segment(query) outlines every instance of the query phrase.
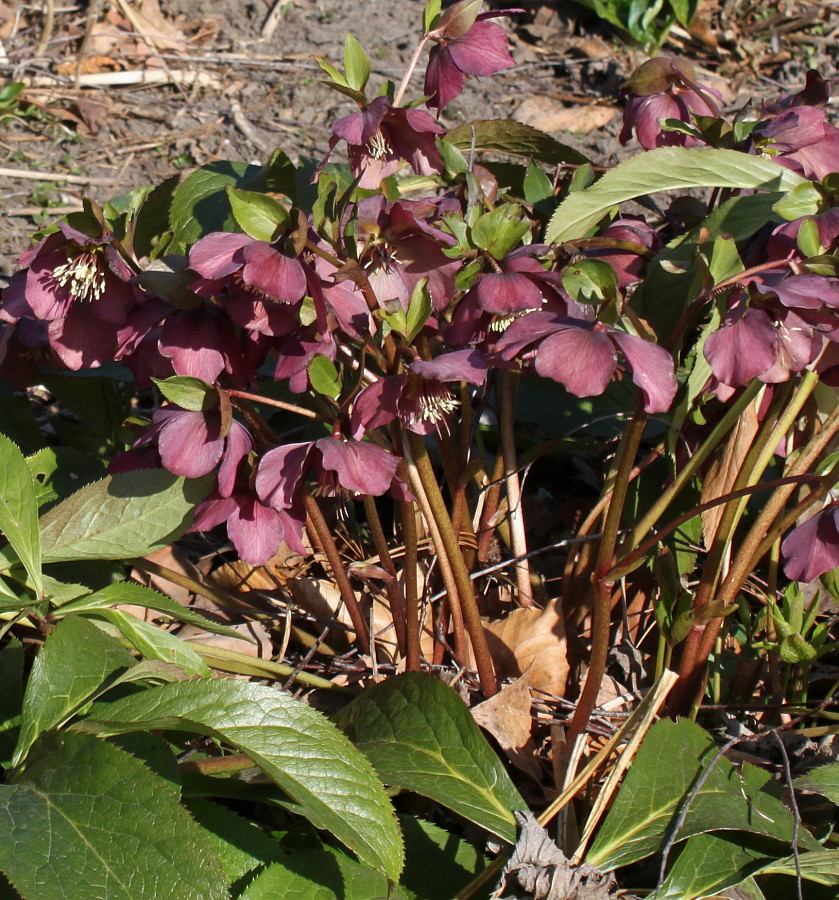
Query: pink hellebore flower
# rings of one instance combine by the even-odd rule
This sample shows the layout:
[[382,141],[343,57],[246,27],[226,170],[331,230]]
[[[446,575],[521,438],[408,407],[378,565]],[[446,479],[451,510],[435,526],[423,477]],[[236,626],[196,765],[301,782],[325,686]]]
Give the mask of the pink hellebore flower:
[[633,129],[640,144],[647,150],[657,147],[678,145],[691,146],[697,143],[696,139],[677,131],[663,131],[660,120],[670,118],[689,123],[693,113],[706,116],[719,116],[716,101],[721,100],[720,92],[697,83],[694,69],[683,61],[673,58],[656,57],[642,64],[624,85],[623,90],[630,97],[624,112],[624,122],[619,138],[624,144],[628,141]]
[[402,160],[407,161],[417,175],[428,175],[443,171],[443,163],[435,143],[435,136],[445,133],[429,113],[423,110],[392,107],[387,97],[381,96],[375,99],[362,111],[354,112],[335,123],[329,146],[331,150],[339,140],[347,141],[349,161],[354,177],[361,176],[358,187],[377,189],[383,180],[396,172]]
[[428,35],[435,44],[431,51],[426,72],[424,91],[430,98],[426,104],[440,113],[462,91],[466,76],[488,76],[515,64],[509,52],[507,36],[502,26],[484,20],[513,12],[477,14],[483,0],[460,0],[444,12],[436,29]]
[[562,383],[568,391],[580,397],[602,394],[617,371],[621,354],[629,367],[633,380],[644,393],[646,412],[661,413],[669,409],[678,388],[672,357],[665,349],[648,341],[603,324],[545,312],[534,312],[517,319],[510,325],[495,347],[505,361],[516,358],[530,346],[535,352],[535,370],[541,375]]
[[839,171],[839,129],[827,122],[824,110],[808,106],[796,106],[786,110],[755,129],[753,136],[760,150],[771,155],[779,164],[796,172],[809,179],[822,180],[829,174]]
[[363,389],[356,398],[352,414],[352,434],[358,440],[367,430],[387,424],[398,418],[408,430],[423,435],[438,431],[460,402],[446,383],[465,381],[474,385],[484,384],[488,365],[478,350],[460,350],[444,354],[431,361],[417,361],[411,364],[405,374],[384,377]]
[[782,542],[781,551],[785,560],[784,572],[791,580],[808,583],[839,566],[839,501],[834,501],[790,532]]

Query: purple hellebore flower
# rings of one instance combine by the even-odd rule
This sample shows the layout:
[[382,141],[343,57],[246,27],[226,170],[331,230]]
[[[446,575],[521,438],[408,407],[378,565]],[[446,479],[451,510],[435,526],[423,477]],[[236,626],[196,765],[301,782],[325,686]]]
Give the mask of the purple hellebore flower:
[[697,83],[695,71],[689,64],[674,58],[656,57],[642,64],[624,85],[621,92],[631,96],[624,111],[623,125],[619,138],[624,145],[628,140],[634,128],[637,139],[645,150],[665,146],[692,146],[698,143],[695,138],[677,131],[663,131],[660,123],[662,119],[670,118],[689,123],[693,113],[705,116],[719,116],[716,102],[722,99],[718,91]]
[[326,437],[314,441],[284,445],[268,451],[259,462],[255,482],[256,492],[262,502],[276,509],[285,510],[295,508],[298,502],[305,474],[311,468],[315,469],[317,481],[313,493],[325,496],[342,498],[369,495],[380,495],[389,490],[396,474],[398,459],[385,450],[374,445],[357,441],[346,441],[337,437]]
[[444,12],[437,27],[428,36],[435,44],[431,50],[426,71],[424,91],[430,97],[426,104],[439,112],[462,92],[466,76],[488,76],[515,64],[509,52],[507,35],[500,25],[485,21],[489,18],[510,14],[511,10],[501,13],[477,13],[483,0],[460,0]]
[[396,304],[407,310],[414,288],[422,279],[426,279],[434,311],[439,312],[448,305],[455,292],[455,276],[461,264],[459,260],[448,258],[442,250],[455,244],[455,239],[426,221],[438,212],[439,206],[435,200],[386,202],[381,194],[361,201],[358,205],[357,233],[361,247],[360,263],[381,307],[386,309]]
[[839,171],[839,129],[827,122],[825,111],[811,106],[796,106],[788,109],[756,128],[752,136],[761,152],[768,153],[781,165],[801,174],[806,178],[821,181],[829,174]]
[[831,93],[831,83],[823,78],[816,69],[810,69],[806,74],[805,86],[802,90],[791,94],[781,95],[777,101],[763,105],[763,111],[767,114],[773,114],[789,108],[801,106],[824,106],[829,102]]
[[362,390],[356,398],[352,414],[352,433],[354,438],[360,439],[367,430],[384,425],[398,418],[408,430],[418,434],[429,434],[445,426],[447,417],[457,406],[459,401],[446,383],[465,381],[477,386],[484,383],[487,371],[487,362],[478,350],[460,350],[443,354],[431,361],[417,361],[409,365],[407,373],[382,378]]
[[781,546],[781,552],[785,559],[784,570],[787,577],[794,581],[808,583],[839,566],[839,501],[833,501],[816,514],[792,530],[784,539]]
[[535,350],[535,370],[541,375],[562,383],[569,392],[581,397],[603,394],[618,369],[620,354],[624,357],[635,383],[644,393],[646,412],[661,413],[669,409],[678,388],[672,357],[665,349],[648,341],[603,324],[545,312],[528,313],[512,323],[498,342],[496,348],[503,359],[510,360],[519,357],[529,346]]
[[[306,275],[298,258],[287,256],[271,243],[257,240],[247,235],[222,232],[214,232],[198,240],[189,251],[189,267],[207,281],[212,283],[233,280],[241,284],[248,290],[259,293],[261,299],[294,304],[302,300],[306,292]],[[218,286],[213,284],[203,286],[199,283],[192,288],[197,292],[215,292]]]
[[98,237],[91,237],[60,221],[58,231],[45,238],[34,248],[21,256],[20,263],[26,268],[25,297],[34,318],[48,322],[48,334],[50,345],[68,368],[75,370],[96,366],[113,357],[118,348],[117,333],[132,309],[142,302],[143,294],[129,281],[134,274],[113,246],[114,234],[103,231]]
[[376,97],[365,109],[350,114],[334,123],[329,146],[330,153],[339,140],[347,141],[349,162],[354,176],[360,178],[359,187],[377,189],[383,180],[396,172],[402,160],[406,160],[417,175],[428,175],[443,171],[443,164],[434,137],[445,132],[429,113],[423,110],[393,107],[386,96]]

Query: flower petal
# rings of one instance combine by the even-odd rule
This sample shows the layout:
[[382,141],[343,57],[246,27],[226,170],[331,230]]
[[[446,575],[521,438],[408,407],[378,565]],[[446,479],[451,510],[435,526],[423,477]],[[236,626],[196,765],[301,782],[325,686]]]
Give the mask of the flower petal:
[[314,442],[321,454],[323,468],[335,472],[340,485],[354,493],[364,495],[382,495],[389,489],[397,468],[397,459],[385,450],[368,443],[353,441],[345,441],[335,438],[324,438]]

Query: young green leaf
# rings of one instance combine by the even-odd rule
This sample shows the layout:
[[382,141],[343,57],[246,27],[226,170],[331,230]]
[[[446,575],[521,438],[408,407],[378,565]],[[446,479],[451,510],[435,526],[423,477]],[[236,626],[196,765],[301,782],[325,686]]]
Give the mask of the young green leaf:
[[769,191],[789,191],[803,182],[802,177],[772,161],[731,150],[714,150],[678,147],[664,147],[654,149],[620,163],[589,188],[572,193],[559,205],[548,226],[545,237],[546,243],[560,243],[585,237],[612,207],[628,200],[660,191],[702,187],[723,187]]
[[349,87],[356,91],[363,92],[367,84],[370,74],[370,61],[357,39],[351,33],[346,34],[344,49],[344,62],[346,79]]
[[38,507],[32,474],[20,449],[4,434],[0,433],[0,529],[24,566],[38,595],[43,591],[41,571],[41,542],[38,521]]
[[405,320],[406,331],[405,336],[408,341],[413,341],[425,325],[432,311],[432,303],[430,291],[428,290],[426,278],[422,278],[414,287],[406,315]]
[[269,242],[274,239],[279,230],[289,227],[290,220],[288,212],[281,202],[273,197],[263,193],[243,190],[229,184],[225,188],[233,215],[243,232],[256,240]]
[[475,246],[487,252],[496,260],[501,260],[515,247],[530,228],[530,222],[522,217],[520,207],[505,202],[489,212],[483,214],[474,225],[472,232],[472,239]]
[[29,766],[9,784],[0,786],[0,867],[25,900],[89,900],[97,896],[111,900],[223,900],[228,896],[223,872],[209,839],[180,805],[174,789],[128,753],[88,734],[47,734],[34,746]]
[[173,683],[149,689],[143,693],[94,706],[89,720],[78,723],[77,728],[111,734],[140,729],[170,728],[209,735],[246,754],[293,799],[302,814],[309,817],[318,827],[329,830],[367,863],[396,881],[402,866],[402,843],[390,801],[367,759],[320,713],[285,693],[263,685],[221,680]]
[[190,524],[192,510],[209,493],[215,476],[187,480],[162,469],[148,469],[115,474],[86,486],[48,511],[41,519],[42,558],[44,562],[91,559],[123,559],[147,554],[153,549],[178,539]]
[[[711,736],[697,725],[686,720],[660,721],[651,728],[586,858],[587,862],[607,871],[657,853],[667,839],[670,826],[696,781],[714,759],[717,748]],[[771,837],[788,843],[792,838],[795,825],[792,814],[779,799],[767,791],[770,774],[747,764],[738,772],[726,758],[717,761],[691,804],[676,841],[682,841],[696,834],[723,829],[731,829]],[[798,835],[800,844],[809,849],[819,845],[803,828]]]
[[562,272],[562,282],[565,289],[575,301],[586,304],[597,304],[615,299],[618,294],[618,281],[616,273],[613,267],[605,261],[591,258],[585,258],[567,266]]
[[353,742],[366,754],[384,782],[422,794],[451,809],[510,843],[515,842],[516,828],[513,810],[527,808],[496,754],[490,748],[464,703],[455,692],[431,675],[410,672],[370,687],[342,711],[337,721]]
[[108,678],[117,671],[133,666],[135,661],[131,654],[94,624],[79,617],[71,617],[59,623],[49,636],[34,661],[24,695],[19,738],[13,757],[13,765],[19,765],[38,736],[43,732],[62,724],[77,710],[99,691]]
[[308,367],[309,380],[313,389],[317,392],[331,399],[335,399],[339,396],[341,389],[341,382],[337,368],[333,362],[326,356],[318,354],[314,357]]
[[184,409],[192,411],[205,411],[218,403],[218,394],[215,388],[197,378],[189,376],[173,376],[166,379],[151,378],[166,399]]

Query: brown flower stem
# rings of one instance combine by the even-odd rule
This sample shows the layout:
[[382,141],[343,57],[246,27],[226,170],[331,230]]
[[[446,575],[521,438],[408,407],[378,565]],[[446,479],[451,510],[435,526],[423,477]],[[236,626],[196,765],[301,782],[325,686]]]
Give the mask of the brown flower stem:
[[501,493],[502,482],[504,474],[504,461],[502,453],[499,451],[496,457],[493,471],[490,477],[490,483],[485,489],[486,493],[478,530],[478,561],[484,565],[488,559],[492,538],[496,528],[494,520],[497,515]]
[[453,528],[434,473],[424,440],[420,436],[406,431],[405,438],[406,463],[423,490],[436,531],[435,545],[440,559],[447,558],[455,584],[455,595],[452,599],[451,608],[454,614],[455,604],[459,605],[465,626],[470,638],[477,671],[483,693],[487,696],[493,696],[498,690],[491,657],[479,612],[472,582],[460,548],[458,535]]
[[499,426],[502,456],[505,473],[508,513],[512,555],[518,559],[514,566],[517,589],[517,600],[521,607],[530,607],[534,605],[529,561],[527,557],[527,544],[515,443],[515,428],[514,424],[516,395],[519,373],[510,371],[501,371],[499,380],[500,400]]
[[361,611],[358,602],[331,532],[318,503],[308,490],[304,490],[303,495],[306,512],[315,537],[327,559],[334,580],[349,614],[363,653],[367,654],[371,650],[369,633],[366,620]]
[[226,389],[226,393],[230,396],[282,409],[312,419],[323,421],[327,421],[324,417],[314,411],[297,405],[235,389]]
[[374,497],[367,495],[363,500],[368,525],[381,566],[389,576],[389,580],[385,582],[385,588],[388,599],[398,647],[401,655],[405,658],[407,653],[406,632],[406,611],[404,599],[400,590],[395,566],[392,560]]
[[394,97],[393,106],[398,108],[403,98],[406,90],[416,68],[419,62],[420,57],[429,38],[428,35],[423,35],[413,53],[405,73]]
[[407,446],[403,446],[403,450],[406,469],[410,483],[418,505],[425,519],[433,545],[437,554],[437,560],[446,595],[454,636],[454,652],[459,661],[466,665],[467,659],[466,634],[459,599],[457,583],[450,560],[445,550],[433,509],[422,478]]
[[589,666],[584,685],[568,730],[567,739],[570,743],[585,731],[596,701],[606,669],[610,638],[612,587],[613,581],[609,580],[608,574],[613,564],[618,535],[629,483],[632,476],[634,461],[643,436],[647,420],[640,399],[636,402],[635,413],[623,435],[614,468],[614,477],[608,481],[605,489],[611,491],[611,497],[606,510],[603,529],[592,575],[593,589],[592,638]]
[[418,567],[418,540],[414,505],[408,502],[399,502],[404,548],[404,593],[406,617],[405,629],[406,633],[406,671],[421,671],[420,614],[417,571]]

